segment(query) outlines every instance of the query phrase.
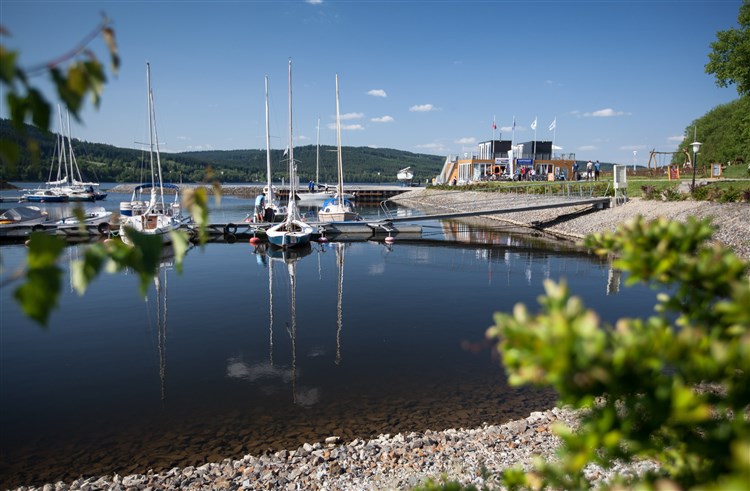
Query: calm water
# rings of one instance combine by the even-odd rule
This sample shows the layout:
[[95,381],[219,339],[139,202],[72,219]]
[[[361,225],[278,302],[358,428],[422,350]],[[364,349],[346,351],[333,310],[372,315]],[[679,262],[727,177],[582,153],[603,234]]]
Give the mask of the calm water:
[[[424,241],[398,241],[391,247],[375,242],[318,244],[287,257],[239,242],[232,244],[213,243],[189,251],[180,275],[166,255],[159,275],[145,298],[139,296],[135,274],[107,274],[97,279],[83,298],[67,287],[69,262],[79,256],[83,246],[71,246],[65,252],[65,289],[48,327],[42,329],[25,318],[12,298],[13,285],[0,288],[0,488],[73,479],[81,475],[142,472],[297,446],[336,434],[347,440],[380,434],[498,423],[550,406],[551,393],[507,388],[498,358],[484,336],[496,310],[509,311],[517,301],[535,305],[545,278],[566,278],[575,292],[608,321],[652,308],[654,293],[644,288],[617,290],[608,265],[563,243],[550,243],[495,226],[448,223],[424,223]],[[3,279],[20,264],[26,253],[23,245],[2,246]],[[250,201],[228,198],[213,213],[232,221],[244,214]]]

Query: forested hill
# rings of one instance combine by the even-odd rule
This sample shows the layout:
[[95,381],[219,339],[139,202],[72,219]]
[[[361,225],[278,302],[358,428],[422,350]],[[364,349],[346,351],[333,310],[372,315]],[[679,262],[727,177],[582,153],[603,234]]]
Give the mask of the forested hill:
[[[214,175],[222,182],[262,182],[266,180],[266,149],[252,150],[206,151],[199,152],[160,153],[165,182],[198,182],[205,179],[207,169],[213,169]],[[342,147],[345,182],[395,182],[398,170],[411,165],[417,180],[433,179],[441,170],[446,157],[414,153],[392,149],[361,147]],[[85,177],[103,182],[139,182],[142,178],[141,165],[149,159],[147,153],[141,150],[120,148],[111,145],[81,141],[73,138],[73,147],[78,165]],[[55,148],[56,134],[41,132],[32,126],[27,126],[26,130],[30,136],[39,142],[40,156],[39,161],[33,163],[30,152],[22,151],[17,165],[0,167],[0,180],[33,182],[48,180]],[[294,148],[294,156],[298,164],[298,174],[303,182],[316,177],[316,145],[308,145]],[[336,154],[334,146],[320,146],[320,182],[331,183],[336,181]],[[281,150],[273,150],[271,154],[273,181],[287,180],[286,158]],[[16,141],[23,149],[26,145],[18,136],[7,119],[0,119],[0,140]]]

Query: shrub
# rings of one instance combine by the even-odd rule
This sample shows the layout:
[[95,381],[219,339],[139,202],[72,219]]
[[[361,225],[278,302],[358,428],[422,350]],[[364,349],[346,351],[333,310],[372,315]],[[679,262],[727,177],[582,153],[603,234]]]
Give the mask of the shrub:
[[[648,224],[640,217],[612,232],[587,237],[585,244],[600,255],[617,255],[613,265],[629,274],[626,284],[644,283],[663,289],[656,296],[655,314],[645,319],[621,318],[614,327],[601,325],[598,316],[569,292],[565,283],[545,282],[545,295],[540,297],[541,313],[531,314],[525,305],[516,305],[512,314],[498,313],[487,335],[500,340],[499,347],[511,385],[551,386],[559,393],[559,403],[582,410],[580,428],[575,432],[562,426],[555,429],[563,441],[557,461],[537,461],[533,474],[517,469],[506,471],[503,477],[508,488],[590,489],[593,485],[584,475],[584,467],[593,462],[609,469],[617,459],[625,463],[648,458],[658,463],[658,469],[639,478],[646,490],[655,483],[661,489],[746,489],[750,472],[750,421],[747,416],[750,394],[750,289],[747,264],[719,245],[709,245],[713,230],[708,221],[671,222],[660,218]],[[698,385],[712,390],[697,390]],[[622,479],[624,485],[635,484]]]
[[650,185],[642,185],[641,188],[642,198],[648,200],[653,200],[657,194],[656,192],[656,188],[654,186]]

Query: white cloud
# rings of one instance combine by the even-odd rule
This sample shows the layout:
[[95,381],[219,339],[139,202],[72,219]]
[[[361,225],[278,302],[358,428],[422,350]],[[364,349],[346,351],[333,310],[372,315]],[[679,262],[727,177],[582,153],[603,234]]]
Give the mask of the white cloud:
[[184,136],[177,136],[176,139],[182,141],[187,141],[188,139],[188,137]]
[[[362,125],[358,124],[347,124],[349,125],[342,124],[341,126],[341,130],[346,131],[354,131],[363,130],[365,129]],[[330,123],[326,126],[330,129],[335,130],[336,128],[336,124],[334,123]]]
[[475,144],[476,142],[476,138],[474,137],[465,137],[455,141],[456,144],[465,145]]
[[313,5],[321,5],[323,2],[323,0],[305,0],[306,2],[307,3]]
[[421,105],[415,105],[410,107],[409,111],[414,112],[428,112],[436,110],[436,108],[431,104],[423,104]]
[[385,116],[373,118],[371,120],[372,122],[381,123],[386,123],[395,122],[394,118],[388,115],[385,115]]
[[[513,131],[513,127],[511,126],[505,126],[499,128],[501,132],[505,132],[509,133]],[[518,126],[517,127],[518,129]]]
[[430,143],[428,144],[416,145],[417,150],[418,149],[437,152],[440,153],[447,153],[447,148],[443,144],[439,143]]
[[381,89],[373,89],[369,91],[368,90],[367,94],[372,96],[386,98],[387,94],[385,90]]
[[584,117],[611,117],[627,115],[627,113],[620,111],[616,111],[611,108],[602,109],[592,112],[583,113]]
[[364,115],[363,113],[358,113],[354,112],[356,113],[351,113],[341,114],[340,116],[340,120],[344,121],[345,120],[360,119],[365,116]]
[[597,149],[597,147],[593,145],[585,145],[578,148],[579,151],[592,151]]
[[677,143],[681,143],[685,138],[684,134],[683,136],[673,136],[668,138],[667,140],[670,142]]

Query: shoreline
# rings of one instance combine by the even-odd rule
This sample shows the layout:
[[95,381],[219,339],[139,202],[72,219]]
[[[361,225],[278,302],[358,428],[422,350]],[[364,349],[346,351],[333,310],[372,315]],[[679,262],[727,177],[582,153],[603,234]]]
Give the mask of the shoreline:
[[[533,411],[528,417],[503,424],[405,434],[381,435],[374,439],[343,442],[336,435],[317,443],[306,443],[298,448],[187,467],[175,468],[159,473],[148,470],[143,474],[97,476],[35,487],[21,486],[18,491],[65,489],[275,489],[292,490],[296,489],[357,490],[410,489],[429,479],[439,481],[443,478],[478,487],[498,488],[495,478],[503,469],[517,465],[530,469],[534,455],[552,458],[560,442],[550,429],[554,422],[562,422],[575,427],[577,414],[566,409],[552,408],[545,411]],[[691,215],[699,218],[712,217],[716,227],[715,240],[731,248],[744,260],[750,260],[750,203],[722,204],[690,201],[660,202],[632,199],[619,207],[592,212],[580,209],[566,208],[484,217],[538,230],[576,242],[591,233],[614,229],[621,223],[639,214],[650,220],[661,216],[684,221]],[[417,208],[465,211],[489,209],[508,197],[475,192],[435,191],[419,188],[391,199],[396,202]],[[626,468],[617,467],[606,472],[593,466],[587,470],[591,478],[606,480],[618,473],[636,473],[653,466],[646,461]]]

